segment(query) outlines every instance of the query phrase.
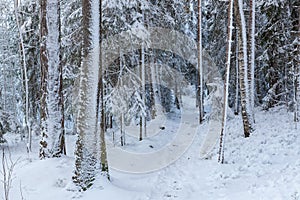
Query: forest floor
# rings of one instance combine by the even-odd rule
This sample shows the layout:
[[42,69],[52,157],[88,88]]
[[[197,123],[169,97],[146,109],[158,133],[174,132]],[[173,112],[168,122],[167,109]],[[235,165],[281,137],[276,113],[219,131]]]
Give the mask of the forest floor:
[[[93,200],[98,198],[116,200],[254,200],[300,200],[300,126],[296,129],[292,114],[286,111],[285,107],[278,107],[265,111],[257,108],[255,114],[256,121],[255,130],[249,138],[243,138],[242,120],[240,116],[233,116],[229,119],[225,145],[225,164],[217,164],[217,146],[207,159],[200,159],[199,154],[201,145],[208,129],[208,123],[206,122],[198,128],[190,146],[180,158],[166,167],[146,173],[130,173],[115,169],[110,169],[111,183],[100,175],[91,189],[82,193],[75,191],[72,181],[74,166],[74,149],[76,137],[71,135],[67,136],[67,155],[61,158],[38,160],[38,139],[37,137],[31,155],[27,154],[25,145],[18,136],[10,134],[5,135],[11,154],[11,161],[16,164],[13,171],[13,178],[9,196],[11,200],[66,200],[70,199],[87,200]],[[145,152],[158,150],[167,144],[166,140],[174,140],[178,122],[176,113],[163,123],[166,129],[153,134],[152,139],[145,139],[143,145],[132,143],[134,137],[129,135],[127,139],[128,143],[126,150]],[[186,113],[196,116],[196,109],[187,109]],[[4,191],[1,183],[0,193],[2,199]],[[3,180],[3,168],[0,168],[2,173],[0,179]],[[153,127],[162,125],[158,123]]]

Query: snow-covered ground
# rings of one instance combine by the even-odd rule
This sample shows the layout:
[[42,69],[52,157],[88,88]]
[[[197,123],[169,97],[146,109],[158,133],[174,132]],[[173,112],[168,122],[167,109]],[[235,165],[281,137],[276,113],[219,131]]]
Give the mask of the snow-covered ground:
[[[242,121],[240,116],[235,116],[228,121],[228,132],[225,143],[225,164],[217,164],[217,146],[208,159],[200,159],[199,154],[201,145],[206,135],[209,123],[205,123],[198,128],[195,136],[189,148],[177,161],[166,167],[153,172],[136,174],[123,172],[118,170],[110,169],[111,183],[99,175],[93,187],[87,191],[82,193],[75,191],[72,182],[72,178],[74,166],[74,154],[75,136],[67,136],[67,144],[68,157],[42,160],[38,160],[38,139],[32,154],[28,156],[24,143],[19,138],[12,135],[6,135],[11,153],[12,161],[18,160],[13,173],[12,187],[10,191],[10,199],[15,200],[21,199],[32,200],[65,200],[70,199],[89,200],[100,199],[123,200],[203,200],[241,200],[300,200],[300,124],[296,130],[292,114],[287,112],[284,107],[277,107],[267,112],[257,109],[255,114],[256,120],[255,130],[250,138],[244,139],[243,134]],[[127,150],[139,150],[144,153],[147,149],[154,151],[161,135],[161,144],[165,144],[166,140],[177,138],[171,132],[175,130],[171,122],[164,121],[166,129],[158,132],[151,138],[145,140],[144,145],[134,144],[129,135]],[[194,114],[196,120],[197,113],[196,109],[186,109],[187,114]],[[0,191],[1,199],[3,195],[3,188],[1,184]],[[157,150],[161,149],[161,145],[157,145]],[[168,133],[171,137],[165,137]]]

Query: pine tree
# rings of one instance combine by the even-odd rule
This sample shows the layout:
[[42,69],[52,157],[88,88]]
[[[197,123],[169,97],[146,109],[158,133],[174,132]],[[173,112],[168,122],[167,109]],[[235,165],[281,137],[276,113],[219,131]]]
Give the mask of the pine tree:
[[62,34],[61,45],[62,58],[61,62],[63,66],[63,91],[65,98],[64,111],[66,118],[66,131],[70,132],[75,134],[76,109],[77,108],[79,80],[79,74],[81,62],[81,53],[82,41],[81,22],[82,17],[81,6],[81,0],[62,0],[61,3],[61,36]]
[[293,56],[291,56],[292,46],[294,39],[292,24],[295,18],[293,13],[297,13],[299,11],[291,9],[294,5],[297,6],[298,2],[294,0],[290,1],[279,1],[275,0],[270,2],[257,1],[257,10],[260,14],[256,16],[257,20],[256,28],[260,30],[257,34],[256,41],[256,52],[257,56],[256,63],[260,66],[256,68],[258,72],[256,75],[258,81],[256,81],[257,97],[263,108],[267,110],[272,107],[278,105],[286,105],[290,111],[293,107],[293,69],[294,65],[292,64]]

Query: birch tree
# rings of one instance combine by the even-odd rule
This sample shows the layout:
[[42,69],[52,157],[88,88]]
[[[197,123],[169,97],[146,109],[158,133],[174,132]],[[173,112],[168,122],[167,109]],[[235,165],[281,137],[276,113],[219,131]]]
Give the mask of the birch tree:
[[226,52],[226,74],[225,78],[224,97],[224,104],[223,111],[222,126],[220,136],[220,140],[219,153],[218,162],[223,163],[224,161],[224,145],[226,130],[227,115],[229,91],[229,85],[230,67],[231,55],[232,39],[233,19],[233,0],[229,0],[228,15],[228,34]]
[[244,135],[245,137],[249,137],[252,130],[252,118],[250,102],[250,97],[248,79],[248,71],[247,46],[247,42],[246,25],[244,13],[243,8],[243,1],[241,0],[235,0],[235,15],[237,26],[239,29],[239,56],[240,86],[242,114],[243,123],[244,131]]
[[249,39],[248,38],[249,44],[249,83],[250,89],[249,87],[250,93],[250,101],[251,111],[253,120],[254,122],[254,116],[255,96],[255,12],[256,0],[250,0],[250,4],[249,29],[249,35],[248,33]]

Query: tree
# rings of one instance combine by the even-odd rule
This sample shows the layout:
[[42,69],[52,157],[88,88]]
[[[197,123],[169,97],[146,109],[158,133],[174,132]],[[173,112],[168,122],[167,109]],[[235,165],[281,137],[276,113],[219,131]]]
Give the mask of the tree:
[[256,26],[258,30],[256,40],[256,64],[259,66],[255,69],[259,72],[255,75],[257,79],[256,84],[256,92],[257,102],[260,103],[265,110],[278,105],[286,105],[288,110],[293,110],[294,106],[293,93],[293,88],[294,64],[293,60],[295,57],[293,54],[293,41],[295,41],[294,27],[299,11],[295,7],[299,6],[299,1],[294,0],[288,1],[280,1],[276,0],[269,2],[259,1],[257,0],[257,12],[259,13],[256,17]]
[[[146,98],[145,92],[146,92],[145,88],[146,80],[146,76],[145,78],[146,73],[145,64],[145,41],[142,41],[140,52],[139,51],[140,57],[139,67],[140,77],[140,84],[141,92],[140,90],[141,96],[142,104],[145,104]],[[146,113],[145,109],[142,109],[142,111],[140,115],[140,134],[139,138],[140,142],[143,138],[143,134],[145,138],[146,136]],[[141,17],[140,22],[141,26],[145,26],[145,21],[144,17],[145,17],[144,11],[142,8],[143,4],[139,2],[138,5],[138,9],[141,15]],[[145,108],[145,106],[141,106],[144,108]]]
[[248,75],[249,81],[250,101],[251,111],[253,120],[254,120],[254,116],[255,96],[255,14],[256,0],[250,0],[250,11],[249,22],[248,44],[249,54],[248,52],[249,58],[249,71],[249,77]]
[[[227,25],[226,20],[228,15],[227,11],[228,11],[227,3],[221,1],[217,1],[209,0],[207,4],[206,2],[203,7],[203,47],[209,54],[212,58],[215,64],[218,66],[226,66],[226,41]],[[224,67],[220,69],[222,75],[225,70]]]
[[62,61],[63,69],[63,82],[64,106],[64,113],[66,117],[65,129],[66,134],[71,133],[75,134],[76,120],[76,111],[78,98],[78,94],[79,80],[79,74],[81,63],[81,52],[82,40],[81,23],[82,15],[81,4],[81,0],[62,0],[61,3],[61,33],[62,37],[61,42]]
[[[36,100],[40,98],[40,63],[38,58],[40,53],[39,48],[40,44],[39,35],[40,35],[39,28],[39,2],[36,0],[25,0],[19,1],[18,16],[18,21],[21,26],[24,46],[25,62],[27,70],[28,94],[28,122],[33,135],[39,132],[39,126],[40,116],[39,117],[40,106],[39,108],[40,102]],[[24,96],[24,103],[26,96],[25,91],[26,93],[25,73],[23,73]],[[24,113],[26,110],[25,103],[24,104]],[[19,60],[24,64],[23,59]]]
[[296,113],[297,117],[297,119],[295,120],[299,121],[300,115],[300,110],[299,112],[300,108],[300,13],[299,15],[300,11],[300,6],[298,6],[298,30],[297,45],[296,58],[296,62],[298,66],[298,71],[297,75],[298,73],[297,81],[297,85],[296,85],[298,93],[297,94],[297,101],[298,101],[296,105],[297,107],[296,109],[298,113]]
[[249,137],[252,130],[252,117],[250,103],[250,97],[248,79],[248,74],[247,47],[247,40],[246,29],[245,18],[243,8],[243,4],[242,0],[235,0],[235,17],[237,25],[239,29],[239,53],[240,83],[241,103],[242,111],[242,115],[244,130],[244,135],[245,137]]
[[42,92],[41,112],[42,114],[41,124],[42,128],[40,146],[40,158],[51,157],[58,157],[62,154],[66,153],[65,149],[64,130],[64,106],[62,90],[62,75],[61,52],[60,48],[61,44],[61,38],[60,31],[61,33],[60,16],[60,4],[59,0],[41,0],[41,38],[43,39],[41,48]]
[[218,162],[223,163],[224,161],[224,143],[226,131],[227,113],[228,105],[228,101],[229,93],[228,95],[229,87],[230,68],[231,54],[232,39],[233,19],[233,0],[229,0],[228,17],[228,34],[226,52],[226,60],[227,60],[226,64],[226,68],[224,94],[224,99],[222,123],[222,127],[220,135],[220,144]]
[[[100,40],[100,33],[101,5],[98,0],[82,0],[82,32],[83,36],[82,47],[82,63],[81,67],[79,91],[78,110],[76,129],[78,136],[76,144],[75,161],[75,174],[73,178],[74,183],[79,186],[81,190],[85,190],[92,186],[94,180],[99,169],[99,163],[97,157],[100,151],[101,164],[102,170],[108,172],[108,168],[106,156],[104,132],[105,130],[105,117],[103,97],[103,83],[102,79],[103,73],[102,63],[100,59],[101,55]],[[97,94],[100,94],[101,127],[100,138],[99,142],[99,133],[97,125]],[[98,90],[98,82],[100,87]],[[99,145],[101,145],[101,149],[99,149]]]
[[32,138],[31,140],[32,135],[29,122],[29,99],[28,94],[29,96],[28,83],[27,67],[26,62],[26,57],[24,44],[23,33],[21,25],[19,21],[18,11],[19,7],[18,1],[16,0],[15,0],[14,5],[14,6],[16,21],[19,33],[20,50],[22,57],[22,63],[24,76],[25,94],[25,124],[26,130],[28,137],[28,143],[27,145],[28,151],[31,151],[31,146]]
[[198,0],[198,41],[197,45],[198,55],[198,63],[197,61],[198,69],[198,78],[197,83],[198,85],[197,90],[199,113],[199,123],[201,124],[204,119],[203,120],[204,115],[204,111],[203,100],[204,102],[203,93],[204,95],[203,88],[203,75],[202,50],[202,15],[201,0]]
[[[16,13],[20,19],[20,9],[12,6],[11,2],[6,0],[2,0],[0,6],[0,76],[0,123],[3,127],[0,127],[2,134],[5,134],[9,132],[20,133],[25,133],[22,136],[28,135],[26,129],[22,129],[27,125],[25,122],[25,92],[24,76],[23,69],[24,69],[22,59],[23,55],[20,46],[20,31],[16,25]],[[0,137],[0,142],[5,142],[5,139]],[[23,29],[22,35],[23,37],[26,30]],[[28,27],[22,26],[26,29]]]
[[47,91],[47,84],[48,64],[48,60],[46,48],[46,38],[48,33],[46,17],[47,14],[46,9],[47,9],[46,5],[46,0],[41,0],[40,5],[40,19],[41,17],[40,26],[40,55],[41,77],[41,98],[40,103],[41,111],[40,109],[41,122],[40,126],[41,130],[41,136],[42,138],[40,142],[41,148],[39,157],[41,158],[46,157],[47,151],[46,153],[47,148],[47,144],[46,140],[44,143],[43,138],[47,139],[47,109],[46,105]]
[[101,32],[102,30],[101,26],[102,22],[102,0],[100,0],[99,7],[99,18],[100,20],[99,25],[100,31],[100,36],[99,38],[101,39],[99,42],[100,47],[99,50],[100,50],[99,57],[100,58],[99,63],[100,68],[99,71],[99,76],[98,81],[100,89],[98,87],[98,91],[100,91],[100,108],[101,113],[100,132],[100,163],[101,171],[105,177],[106,176],[109,180],[110,179],[108,165],[106,148],[105,137],[105,129],[106,131],[105,124],[106,124],[105,120],[106,112],[105,114],[104,89],[104,68],[102,58],[102,47],[101,42],[102,44],[102,36]]
[[[293,27],[292,27],[294,39],[292,43],[293,49],[293,76],[293,88],[294,114],[294,122],[298,122],[300,117],[300,90],[300,13],[300,5],[296,6],[295,4],[292,8],[293,12],[292,11],[292,16],[294,16],[294,21],[292,21]],[[298,12],[298,17],[297,15]]]
[[238,115],[239,111],[239,68],[238,51],[239,45],[238,38],[239,32],[238,34],[238,29],[235,29],[235,85],[235,95],[234,106],[234,114],[237,115]]

